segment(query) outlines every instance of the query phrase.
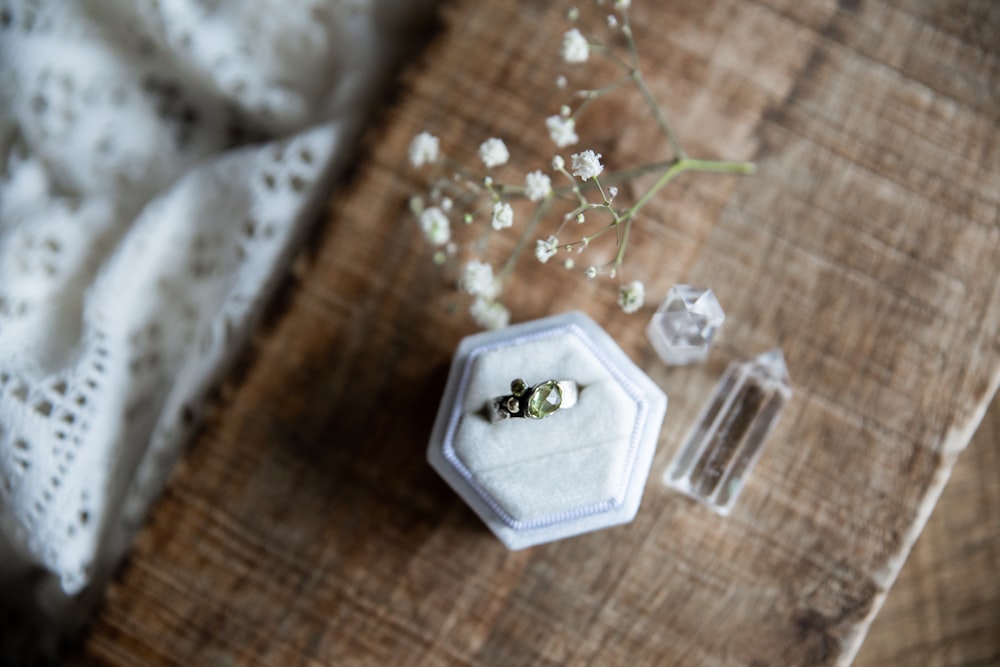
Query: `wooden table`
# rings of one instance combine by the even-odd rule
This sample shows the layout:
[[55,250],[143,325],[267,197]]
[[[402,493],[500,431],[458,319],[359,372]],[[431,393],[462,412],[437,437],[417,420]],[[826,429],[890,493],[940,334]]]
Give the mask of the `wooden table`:
[[932,515],[911,553],[858,654],[854,667],[963,666],[1000,665],[1000,536],[1000,398],[998,394],[970,445],[962,454]]
[[[409,71],[394,110],[369,134],[368,149],[292,272],[264,327],[159,501],[90,630],[76,661],[89,664],[652,665],[825,665],[850,663],[999,381],[1000,141],[1000,19],[993,4],[870,1],[636,2],[633,13],[646,75],[692,155],[755,160],[761,169],[753,178],[685,176],[656,199],[635,231],[628,262],[655,301],[676,281],[712,285],[728,313],[723,336],[705,365],[669,370],[657,362],[642,333],[654,303],[632,318],[618,312],[613,285],[524,260],[507,299],[518,321],[577,307],[595,317],[671,396],[671,404],[639,516],[629,525],[515,553],[506,551],[426,465],[423,453],[451,354],[459,339],[473,330],[434,268],[405,202],[420,180],[406,165],[406,145],[421,128],[437,133],[448,150],[467,157],[486,136],[501,136],[527,168],[546,165],[551,155],[542,119],[560,104],[551,94],[564,10],[541,2],[486,3],[462,0],[446,8],[443,35]],[[796,394],[732,515],[724,520],[662,486],[658,479],[727,362],[776,346],[786,353]],[[657,160],[670,154],[638,106],[627,98],[596,105],[579,130],[612,167]]]

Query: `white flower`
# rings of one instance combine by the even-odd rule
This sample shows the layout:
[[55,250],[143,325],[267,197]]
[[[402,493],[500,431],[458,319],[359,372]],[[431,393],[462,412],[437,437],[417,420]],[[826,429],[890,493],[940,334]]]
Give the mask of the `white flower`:
[[546,123],[550,137],[555,144],[560,148],[574,144],[578,142],[579,138],[575,131],[575,120],[571,118],[566,118],[560,115],[554,115],[546,118]]
[[594,266],[589,266],[585,271],[585,275],[586,279],[591,280],[595,279],[598,274],[598,269]]
[[525,193],[530,201],[539,201],[547,197],[552,192],[551,180],[549,176],[539,170],[527,174],[525,181]]
[[631,0],[615,0],[615,9],[629,9],[631,2]]
[[490,168],[503,165],[509,160],[509,152],[503,140],[498,138],[490,138],[482,143],[479,148],[479,156],[487,168]]
[[560,171],[564,170],[565,163],[563,158],[559,155],[555,155],[552,160],[552,165],[553,169]]
[[424,211],[424,201],[422,197],[418,196],[413,196],[409,199],[408,203],[410,211],[417,217],[419,218],[420,214]]
[[446,213],[451,211],[453,207],[453,202],[450,198],[446,197],[440,202],[441,209]]
[[535,255],[539,262],[544,264],[557,253],[558,239],[554,236],[550,236],[544,240],[540,239],[536,241],[536,246]]
[[450,227],[448,217],[437,207],[431,207],[422,211],[419,217],[419,223],[422,230],[425,235],[430,242],[435,245],[442,245],[447,243],[450,239]]
[[557,88],[562,89],[566,87],[568,83],[567,78],[563,75],[558,75],[555,82]]
[[618,304],[625,313],[633,313],[639,310],[643,306],[645,297],[645,292],[643,283],[636,280],[620,287],[618,297]]
[[567,258],[564,262],[564,268],[568,270],[569,270],[573,269],[575,265],[575,261],[571,258]]
[[510,203],[500,202],[496,202],[493,207],[492,224],[493,229],[498,230],[511,227],[513,223],[513,211]]
[[498,293],[498,286],[494,278],[492,265],[472,259],[464,268],[460,281],[460,287],[469,294],[491,299]]
[[409,148],[409,157],[411,164],[415,167],[419,167],[436,162],[440,155],[439,138],[425,131],[418,134],[412,139]]
[[578,29],[574,28],[566,32],[564,35],[561,51],[562,58],[568,63],[582,63],[587,61],[589,56],[589,45],[586,39]]
[[618,20],[616,16],[612,14],[608,14],[606,18],[608,27],[612,29],[616,28],[618,25]]
[[577,176],[583,180],[588,180],[596,177],[603,172],[603,167],[600,161],[601,155],[589,149],[571,156],[573,175]]
[[482,297],[477,297],[470,308],[470,314],[478,325],[488,329],[498,329],[508,325],[510,317],[509,311],[504,307],[502,303]]

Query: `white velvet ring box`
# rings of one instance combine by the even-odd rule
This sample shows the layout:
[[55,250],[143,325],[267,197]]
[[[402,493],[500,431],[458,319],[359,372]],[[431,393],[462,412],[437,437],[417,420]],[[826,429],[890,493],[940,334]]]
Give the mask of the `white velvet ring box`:
[[[464,338],[456,351],[428,449],[429,462],[509,549],[518,549],[632,521],[638,509],[667,406],[667,397],[655,383],[631,361],[603,329],[583,313],[571,312]],[[551,379],[575,381],[580,387],[577,404],[542,419],[512,418],[492,424],[483,406],[494,397],[510,393],[511,380],[522,377],[529,386]]]

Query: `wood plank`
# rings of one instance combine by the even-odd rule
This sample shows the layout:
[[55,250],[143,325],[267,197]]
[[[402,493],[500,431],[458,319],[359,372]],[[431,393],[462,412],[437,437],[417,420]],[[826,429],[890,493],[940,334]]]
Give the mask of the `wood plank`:
[[959,459],[938,504],[903,568],[855,661],[855,667],[906,667],[917,664],[929,667],[951,667],[999,664],[1000,659],[1000,578],[996,574],[1000,567],[1000,398],[994,400],[972,442]]
[[[328,218],[292,274],[272,320],[158,503],[76,658],[85,664],[561,664],[824,665],[849,663],[999,381],[1000,143],[1000,60],[995,41],[977,41],[906,2],[636,2],[636,33],[652,87],[695,156],[756,159],[761,169],[753,179],[685,177],[651,204],[634,233],[628,263],[655,297],[677,281],[712,285],[729,315],[722,339],[705,365],[668,371],[657,362],[642,333],[653,304],[631,319],[618,312],[613,287],[525,260],[507,299],[519,321],[577,307],[593,315],[670,394],[671,405],[640,514],[627,526],[514,553],[505,550],[424,463],[424,449],[453,348],[473,328],[436,273],[405,204],[420,182],[406,164],[406,145],[421,128],[438,133],[449,153],[468,156],[486,136],[503,136],[525,171],[549,163],[543,118],[559,105],[550,85],[561,69],[554,56],[564,27],[561,9],[544,3],[485,3],[463,0],[447,7],[444,35],[407,77],[396,109],[375,133],[352,181],[335,193]],[[663,487],[658,479],[727,362],[777,345],[784,349],[797,392],[732,515],[725,521]],[[663,158],[667,149],[632,97],[596,105],[579,128],[612,168]]]

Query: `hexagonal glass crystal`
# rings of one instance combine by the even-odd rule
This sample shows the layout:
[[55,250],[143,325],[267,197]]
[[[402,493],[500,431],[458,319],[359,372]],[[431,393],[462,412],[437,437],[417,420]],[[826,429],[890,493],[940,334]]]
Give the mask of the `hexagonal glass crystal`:
[[669,365],[683,365],[705,360],[716,332],[725,320],[725,315],[712,290],[688,285],[674,285],[652,318],[647,328],[647,335],[652,345],[663,362]]

